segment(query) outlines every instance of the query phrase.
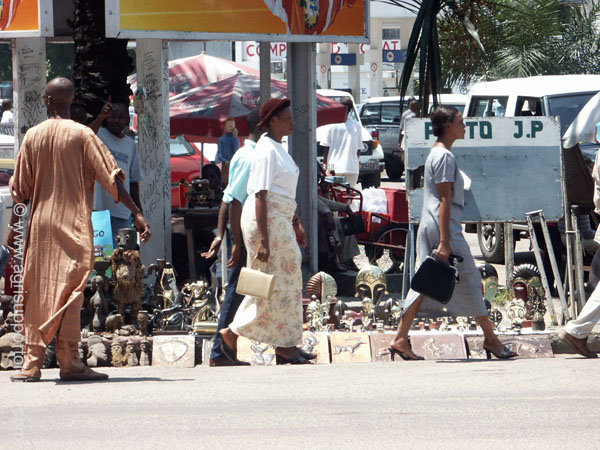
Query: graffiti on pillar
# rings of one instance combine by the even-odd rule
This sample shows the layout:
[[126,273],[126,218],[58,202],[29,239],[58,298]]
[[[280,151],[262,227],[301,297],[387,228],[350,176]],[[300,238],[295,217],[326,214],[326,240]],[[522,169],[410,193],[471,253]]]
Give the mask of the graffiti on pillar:
[[22,135],[30,128],[45,119],[45,107],[42,96],[42,92],[45,84],[45,65],[39,61],[43,55],[40,51],[31,46],[25,44],[17,50],[18,54],[17,60],[18,64],[16,69],[18,100],[16,106],[17,114],[19,122],[19,132]]
[[[163,86],[168,86],[168,69],[163,71],[162,62],[157,60],[153,51],[143,52],[143,72],[139,88],[143,88],[145,109],[147,119],[140,128],[140,141],[145,149],[140,148],[140,157],[143,170],[146,176],[142,184],[140,195],[145,210],[150,211],[163,210],[163,203],[170,193],[170,168],[166,163],[165,151],[169,148],[168,133],[169,126],[168,117],[164,120],[165,115],[162,107],[163,97]],[[164,73],[159,76],[159,70]]]

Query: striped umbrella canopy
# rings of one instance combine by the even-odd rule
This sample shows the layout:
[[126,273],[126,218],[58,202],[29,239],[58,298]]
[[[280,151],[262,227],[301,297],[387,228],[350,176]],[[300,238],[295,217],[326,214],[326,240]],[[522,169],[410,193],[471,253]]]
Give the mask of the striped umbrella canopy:
[[[235,75],[223,80],[197,88],[170,98],[171,134],[192,134],[197,136],[218,137],[222,135],[224,122],[229,117],[234,117],[239,135],[247,136],[249,132],[246,122],[247,115],[261,104],[260,91],[260,77],[250,75]],[[345,106],[338,102],[323,96],[317,95],[317,122],[318,126],[327,124],[345,122],[347,114],[347,110]],[[286,97],[288,91],[286,82],[275,80],[271,80],[272,97]]]

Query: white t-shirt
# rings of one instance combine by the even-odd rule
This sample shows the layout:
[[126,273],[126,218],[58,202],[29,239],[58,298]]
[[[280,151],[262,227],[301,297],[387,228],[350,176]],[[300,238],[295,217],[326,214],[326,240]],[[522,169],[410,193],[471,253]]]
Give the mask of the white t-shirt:
[[362,136],[360,124],[349,116],[347,120],[344,124],[336,124],[330,125],[325,134],[325,138],[320,145],[329,147],[328,160],[328,164],[332,164],[335,172],[339,174],[346,173],[359,174],[359,160],[357,151],[362,149]]
[[[136,142],[131,137],[127,136],[119,138],[102,126],[97,133],[99,138],[111,152],[117,164],[125,173],[126,178],[124,184],[125,189],[129,194],[130,183],[140,182],[143,178],[140,166]],[[95,185],[94,202],[93,209],[97,211],[105,210],[109,210],[112,217],[127,219],[131,216],[131,211],[121,203],[115,203],[114,199],[96,181]]]
[[14,124],[14,114],[12,110],[7,110],[2,113],[2,115],[0,121],[0,123],[5,124]]
[[287,152],[282,144],[272,139],[265,134],[258,141],[254,150],[248,183],[248,196],[260,191],[265,190],[277,193],[295,199],[296,195],[296,190],[299,173],[298,167],[292,158]]

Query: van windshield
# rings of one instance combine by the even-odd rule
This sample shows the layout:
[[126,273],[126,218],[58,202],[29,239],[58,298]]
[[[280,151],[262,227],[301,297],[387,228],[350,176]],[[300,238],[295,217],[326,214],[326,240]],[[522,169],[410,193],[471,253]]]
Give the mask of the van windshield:
[[560,116],[561,133],[562,137],[570,125],[585,105],[597,92],[591,92],[589,93],[562,95],[560,96],[548,97],[548,115],[553,116]]

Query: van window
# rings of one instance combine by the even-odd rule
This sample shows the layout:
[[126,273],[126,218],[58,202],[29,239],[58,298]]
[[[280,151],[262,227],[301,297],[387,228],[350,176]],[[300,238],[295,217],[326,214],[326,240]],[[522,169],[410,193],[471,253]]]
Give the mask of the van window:
[[596,93],[595,91],[590,93],[571,94],[549,97],[547,98],[548,106],[548,116],[560,116],[561,136],[562,136],[579,113],[581,110]]
[[378,125],[381,121],[381,109],[379,103],[374,103],[370,104],[366,103],[363,107],[361,111],[361,120],[364,125]]
[[518,97],[516,103],[515,116],[543,116],[542,107],[542,103],[540,98],[534,97]]
[[400,121],[400,113],[399,102],[397,103],[390,103],[382,104],[381,113],[381,122],[383,125],[388,124],[388,125],[395,124],[399,125]]
[[[465,103],[457,104],[449,104],[443,103],[444,106],[454,107],[455,108],[463,114],[464,114]],[[429,108],[429,114],[431,114],[432,113],[434,109],[434,105],[432,103]]]
[[508,101],[508,96],[499,96],[497,97],[473,97],[468,115],[470,117],[504,117]]

